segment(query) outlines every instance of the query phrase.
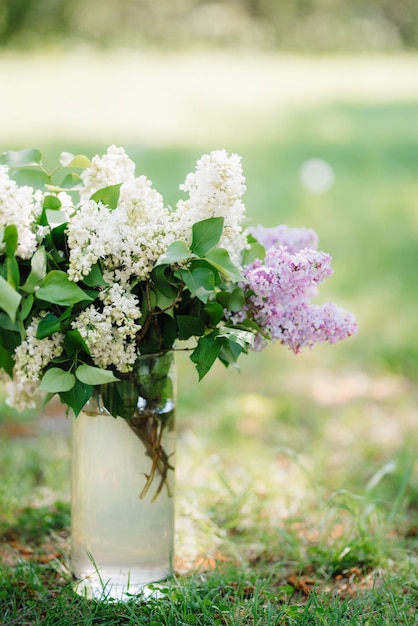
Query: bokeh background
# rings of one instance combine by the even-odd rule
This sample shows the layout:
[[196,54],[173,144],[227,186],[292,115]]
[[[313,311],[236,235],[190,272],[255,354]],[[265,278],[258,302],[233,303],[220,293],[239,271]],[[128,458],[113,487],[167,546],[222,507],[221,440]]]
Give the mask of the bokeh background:
[[[342,487],[360,491],[382,466],[391,477],[383,492],[388,501],[396,499],[400,482],[406,485],[402,496],[407,516],[418,508],[418,481],[416,473],[418,342],[418,3],[414,0],[226,0],[222,2],[179,0],[1,0],[0,13],[0,151],[39,147],[47,164],[54,164],[62,150],[94,156],[112,143],[123,146],[172,207],[180,196],[178,188],[201,154],[220,147],[241,154],[247,182],[246,204],[249,224],[307,226],[319,232],[321,249],[332,254],[335,274],[321,287],[319,301],[334,300],[358,315],[359,336],[335,346],[319,346],[296,357],[278,345],[241,360],[241,373],[227,372],[219,365],[200,385],[187,356],[179,355],[179,472],[180,508],[189,512],[178,529],[190,538],[190,519],[245,533],[260,524],[262,509],[265,520],[283,518],[317,498],[313,480],[328,494]],[[0,416],[5,480],[0,488],[10,520],[18,502],[59,498],[68,502],[68,422],[58,420],[58,408],[42,414],[42,419],[17,416],[2,403]],[[255,480],[269,495],[262,506],[248,495]],[[26,437],[30,440],[10,448],[10,437]],[[50,437],[64,436],[51,456]],[[304,457],[304,473],[288,460]],[[17,469],[13,477],[7,471],[13,453]],[[33,476],[24,483],[16,479],[19,473]],[[294,503],[287,509],[281,498]]]
[[82,44],[97,45],[108,48],[119,45],[149,45],[167,48],[189,45],[216,44],[229,49],[235,47],[310,52],[385,52],[416,48],[418,39],[418,8],[413,0],[401,0],[395,3],[385,0],[354,0],[348,3],[343,0],[228,0],[221,1],[193,0],[108,0],[104,3],[98,0],[3,0],[0,12],[0,34],[2,46],[12,45],[27,49],[42,45]]

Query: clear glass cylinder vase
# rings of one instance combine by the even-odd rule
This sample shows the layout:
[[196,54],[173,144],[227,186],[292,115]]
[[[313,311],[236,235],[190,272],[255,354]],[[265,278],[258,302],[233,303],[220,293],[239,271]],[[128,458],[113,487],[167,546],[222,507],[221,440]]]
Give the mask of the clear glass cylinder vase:
[[94,388],[93,396],[72,424],[72,494],[71,517],[71,561],[73,574],[78,581],[75,590],[90,597],[122,600],[139,593],[146,593],[147,585],[167,578],[171,572],[174,537],[175,373],[173,352],[162,355],[140,357],[134,371],[122,381]]

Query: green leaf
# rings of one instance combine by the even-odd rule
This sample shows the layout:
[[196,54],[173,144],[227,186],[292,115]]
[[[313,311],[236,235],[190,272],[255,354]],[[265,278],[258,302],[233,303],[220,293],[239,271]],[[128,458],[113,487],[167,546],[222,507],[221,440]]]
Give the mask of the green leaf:
[[201,221],[194,224],[192,228],[192,243],[190,247],[195,254],[202,257],[212,248],[218,243],[222,234],[224,222],[224,218],[220,217],[213,217]]
[[164,254],[159,258],[155,264],[155,267],[162,265],[168,265],[178,263],[186,260],[193,256],[190,249],[184,241],[173,241],[169,246]]
[[205,328],[202,320],[198,317],[182,315],[177,315],[176,319],[178,326],[178,336],[180,340],[185,340],[193,336],[203,336]]
[[21,341],[20,332],[14,332],[18,329],[18,325],[16,323],[12,324],[9,317],[5,313],[0,313],[0,323],[1,327],[0,338],[0,368],[4,369],[11,378],[13,374],[14,360],[14,352],[17,346],[20,345]]
[[70,280],[65,272],[57,270],[53,270],[46,275],[41,287],[34,293],[37,299],[63,306],[69,306],[82,301],[92,301],[93,299],[75,283]]
[[6,259],[7,281],[12,287],[17,288],[20,282],[20,277],[19,266],[17,260],[15,256],[7,256]]
[[[168,310],[169,315],[173,315],[173,308],[179,296],[179,292],[181,284],[178,278],[174,277],[170,268],[166,265],[162,265],[153,269],[152,276],[152,281],[154,285],[151,293],[155,293],[155,306],[159,308],[161,311]],[[178,283],[176,287],[169,281],[175,281]],[[166,271],[168,275],[167,278]]]
[[0,308],[7,313],[7,314],[13,323],[16,317],[16,313],[20,303],[21,297],[19,293],[5,280],[0,275]]
[[5,227],[3,233],[3,240],[5,244],[5,254],[10,256],[14,256],[16,252],[18,243],[18,232],[17,228],[14,224],[10,224]]
[[3,369],[11,378],[13,375],[13,370],[14,364],[13,353],[1,345],[0,346],[0,369]]
[[21,303],[20,316],[22,321],[26,320],[30,313],[34,302],[34,298],[33,294],[28,294],[27,296],[23,297]]
[[104,279],[102,273],[101,269],[99,264],[96,264],[91,267],[89,274],[83,278],[83,282],[88,286],[91,287],[104,286],[108,286]]
[[196,364],[196,368],[200,381],[210,369],[218,356],[221,348],[221,342],[216,341],[216,335],[211,334],[199,339],[197,346],[190,356],[190,359]]
[[181,277],[190,292],[200,300],[205,303],[208,301],[209,296],[213,293],[215,285],[215,278],[212,270],[205,267],[196,267],[191,270],[180,270]]
[[221,362],[227,367],[230,365],[237,367],[237,360],[244,350],[240,345],[234,342],[226,340],[222,340],[222,347],[218,357]]
[[161,265],[153,268],[151,276],[157,296],[158,300],[158,294],[160,293],[167,298],[174,302],[178,295],[181,283],[178,278],[175,277],[171,268],[166,265]]
[[244,291],[239,287],[237,287],[231,292],[228,309],[232,312],[237,312],[241,311],[245,304],[245,296]]
[[68,218],[67,214],[63,211],[52,210],[46,210],[45,213],[46,218],[49,225],[53,226],[57,224],[65,224],[68,222]]
[[219,291],[216,296],[217,300],[222,307],[232,312],[240,312],[245,304],[245,295],[243,291],[240,287],[235,287],[232,292],[226,291]]
[[[70,356],[74,355],[76,352],[83,351],[87,354],[91,354],[90,353],[89,349],[84,339],[78,330],[70,330],[66,332],[64,340],[64,348],[67,355]],[[59,317],[61,322],[63,316]]]
[[218,335],[219,338],[225,338],[236,343],[245,349],[254,344],[254,334],[250,331],[243,330],[238,328],[230,327],[225,326],[219,330]]
[[106,206],[111,209],[115,209],[117,206],[120,194],[120,190],[122,183],[119,184],[108,186],[97,191],[91,196],[91,200],[95,201],[96,203],[100,202]]
[[48,313],[46,316],[41,319],[38,325],[36,334],[36,338],[40,340],[47,337],[60,330],[61,320],[52,313]]
[[71,372],[65,371],[60,368],[50,368],[45,373],[41,381],[39,388],[40,390],[55,394],[56,393],[68,391],[74,387],[76,381],[75,377]]
[[35,287],[39,285],[46,275],[46,268],[47,260],[46,253],[44,247],[39,247],[35,252],[31,260],[31,270],[27,279],[25,283],[21,289],[29,293],[34,293]]
[[73,388],[68,391],[64,392],[59,392],[60,400],[66,405],[72,409],[76,417],[77,417],[84,407],[87,401],[91,398],[92,394],[92,385],[87,385],[78,380],[76,380]]
[[65,176],[61,184],[62,185],[49,184],[45,184],[45,189],[53,193],[65,192],[70,191],[75,191],[79,190],[83,188],[82,179],[76,174],[69,174]]
[[7,165],[11,167],[17,167],[34,165],[38,165],[42,159],[42,155],[40,151],[36,149],[26,149],[24,150],[3,152],[0,156],[0,165]]
[[207,318],[210,325],[215,326],[222,320],[224,312],[223,307],[219,303],[215,302],[208,302],[204,307],[204,313]]
[[205,258],[211,262],[221,273],[225,275],[231,280],[235,282],[245,281],[245,278],[238,267],[234,264],[230,258],[229,254],[226,249],[220,248],[214,248],[209,250],[205,256]]
[[82,180],[80,176],[77,174],[72,172],[67,174],[61,182],[60,184],[60,188],[61,190],[65,190],[78,189],[82,187]]
[[38,169],[22,168],[17,170],[13,173],[13,177],[16,182],[21,186],[28,186],[32,187],[36,189],[42,189],[50,182],[50,178],[47,173]]
[[166,313],[162,313],[158,315],[158,323],[160,330],[160,335],[159,340],[161,349],[168,350],[172,349],[174,343],[176,339],[177,333],[177,325],[172,315]]
[[44,197],[43,204],[43,209],[47,209],[53,211],[59,210],[61,208],[62,204],[58,197],[56,196],[51,195],[47,195]]
[[241,264],[244,267],[252,262],[257,259],[263,260],[265,256],[266,252],[265,248],[257,241],[255,240],[250,243],[249,248],[245,248],[242,254]]
[[52,229],[50,235],[46,237],[46,241],[50,244],[53,252],[55,247],[60,253],[56,258],[58,263],[60,258],[63,251],[65,256],[67,251],[66,230],[67,226],[64,222],[64,224],[60,224]]
[[[18,322],[11,320],[9,316],[5,313],[0,313],[0,328],[8,331],[12,331],[12,333],[20,333],[20,327]],[[4,340],[8,338],[11,333],[0,333],[0,343],[4,343],[2,344],[5,345]]]
[[60,164],[64,167],[87,168],[91,167],[91,162],[89,158],[81,154],[75,155],[71,153],[67,152],[62,152],[60,156]]
[[75,374],[78,380],[85,384],[92,385],[99,385],[117,381],[119,380],[110,370],[106,370],[86,364],[82,364],[76,370]]
[[259,324],[253,320],[249,319],[245,319],[237,325],[239,328],[243,328],[244,330],[249,329],[253,332],[253,334],[257,333],[261,334],[267,338],[269,337],[268,333],[260,328]]

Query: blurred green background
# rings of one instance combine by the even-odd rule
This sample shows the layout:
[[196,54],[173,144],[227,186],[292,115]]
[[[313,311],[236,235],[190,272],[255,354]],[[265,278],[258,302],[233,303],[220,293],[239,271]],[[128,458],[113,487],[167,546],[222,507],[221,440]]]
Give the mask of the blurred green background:
[[389,50],[404,48],[416,49],[418,42],[418,7],[415,0],[369,0],[365,3],[361,0],[236,0],[211,1],[203,0],[82,0],[2,0],[0,11],[0,44],[27,47],[48,43],[61,43],[63,39],[72,42],[88,42],[108,47],[116,44],[137,43],[164,46],[172,46],[208,43],[229,47],[238,45],[310,51],[326,51],[349,50],[354,51]]

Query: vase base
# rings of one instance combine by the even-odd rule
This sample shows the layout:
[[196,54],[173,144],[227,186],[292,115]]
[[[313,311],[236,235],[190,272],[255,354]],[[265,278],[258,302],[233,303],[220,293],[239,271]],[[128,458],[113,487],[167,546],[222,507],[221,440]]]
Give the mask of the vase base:
[[134,598],[141,601],[160,598],[166,595],[167,581],[164,581],[152,583],[128,584],[123,585],[119,584],[113,584],[110,580],[108,583],[94,579],[86,578],[75,582],[72,589],[79,595],[89,600],[94,600],[112,602],[126,602]]

